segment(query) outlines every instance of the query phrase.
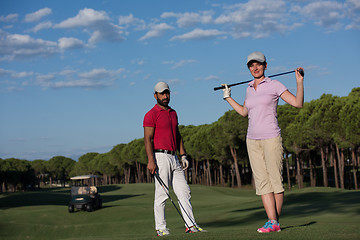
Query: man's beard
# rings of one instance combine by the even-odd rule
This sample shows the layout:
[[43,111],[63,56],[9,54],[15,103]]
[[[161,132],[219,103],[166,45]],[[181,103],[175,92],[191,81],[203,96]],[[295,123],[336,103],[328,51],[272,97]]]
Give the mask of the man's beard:
[[162,99],[157,98],[157,103],[162,106],[164,107],[168,107],[169,101],[169,99],[167,98],[160,100]]

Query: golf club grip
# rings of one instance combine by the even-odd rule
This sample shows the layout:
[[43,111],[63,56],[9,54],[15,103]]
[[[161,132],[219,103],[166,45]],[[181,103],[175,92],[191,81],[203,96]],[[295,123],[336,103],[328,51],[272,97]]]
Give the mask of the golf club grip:
[[[295,72],[295,70],[291,71],[286,72],[273,75],[269,76],[269,78],[283,75]],[[253,80],[247,80],[249,81],[238,82],[240,83],[229,84],[228,87],[230,87],[242,84],[251,82]],[[223,86],[219,86],[221,87],[216,87],[215,86],[214,91],[226,88]],[[304,78],[304,72],[301,68],[299,71],[299,72]]]
[[[249,81],[245,81],[237,83],[232,84],[228,84],[228,87],[230,87],[242,84],[251,82],[253,80],[247,80]],[[226,87],[223,86],[219,86],[221,87],[216,87],[215,86],[214,91],[221,89],[224,89]]]

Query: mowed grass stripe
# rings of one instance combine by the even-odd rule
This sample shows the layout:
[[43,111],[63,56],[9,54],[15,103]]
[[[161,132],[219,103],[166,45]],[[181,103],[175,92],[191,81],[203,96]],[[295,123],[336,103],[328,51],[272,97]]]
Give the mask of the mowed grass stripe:
[[[166,209],[167,223],[172,235],[164,239],[293,239],[360,239],[358,231],[360,219],[360,191],[341,190],[328,188],[318,188],[294,189],[285,193],[285,201],[281,221],[282,231],[278,233],[264,234],[257,233],[256,229],[264,224],[266,217],[260,197],[256,196],[253,190],[244,190],[196,185],[190,185],[192,192],[192,202],[196,219],[200,226],[206,229],[207,233],[188,234],[184,233],[185,228],[182,220],[169,200]],[[48,189],[32,192],[0,194],[0,239],[136,239],[155,239],[153,210],[154,184],[129,184],[127,185],[115,185],[98,187],[103,200],[103,208],[90,213],[82,211],[69,214],[67,210],[67,206],[70,196],[68,188]],[[175,194],[171,192],[172,198],[177,205]]]

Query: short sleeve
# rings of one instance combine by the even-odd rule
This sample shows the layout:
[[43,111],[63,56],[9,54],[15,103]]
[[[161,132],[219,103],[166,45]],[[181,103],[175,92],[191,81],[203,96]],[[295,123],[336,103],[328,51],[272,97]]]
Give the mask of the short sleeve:
[[143,127],[155,127],[155,122],[153,117],[154,113],[153,111],[149,111],[149,112],[145,114],[144,120],[143,123]]

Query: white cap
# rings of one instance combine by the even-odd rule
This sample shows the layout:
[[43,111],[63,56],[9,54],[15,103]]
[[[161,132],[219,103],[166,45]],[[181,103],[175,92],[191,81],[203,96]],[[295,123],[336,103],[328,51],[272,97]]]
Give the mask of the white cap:
[[247,62],[248,65],[250,61],[256,61],[262,63],[266,62],[266,59],[263,53],[256,51],[248,55]]
[[168,84],[164,82],[159,82],[155,85],[154,90],[156,92],[161,93],[166,90],[169,90],[170,91]]

